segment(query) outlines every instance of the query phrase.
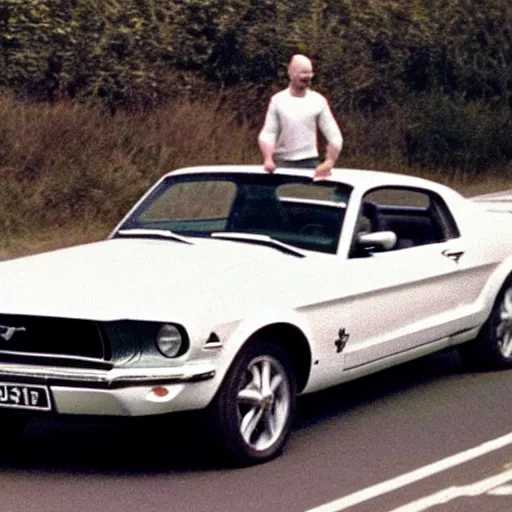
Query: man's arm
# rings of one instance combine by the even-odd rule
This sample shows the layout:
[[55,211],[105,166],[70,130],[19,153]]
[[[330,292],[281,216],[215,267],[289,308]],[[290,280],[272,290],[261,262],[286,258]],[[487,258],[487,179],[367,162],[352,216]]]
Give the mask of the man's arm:
[[267,111],[263,127],[258,136],[258,142],[264,161],[264,171],[271,173],[275,171],[276,167],[273,156],[275,150],[275,146],[279,132],[279,122],[273,99],[271,99]]
[[323,162],[318,165],[315,170],[315,175],[314,179],[319,179],[330,175],[343,146],[343,138],[340,129],[327,102],[319,117],[319,128],[325,137],[327,141],[325,158]]
[[273,157],[274,152],[275,148],[275,144],[270,142],[266,141],[260,137],[258,137],[258,142],[264,161],[264,171],[271,173],[275,171],[276,167]]
[[340,153],[342,148],[342,143],[336,145],[328,142],[326,147],[326,151],[325,158],[323,162],[317,166],[316,170],[321,173],[323,172],[329,174],[332,169],[333,168]]

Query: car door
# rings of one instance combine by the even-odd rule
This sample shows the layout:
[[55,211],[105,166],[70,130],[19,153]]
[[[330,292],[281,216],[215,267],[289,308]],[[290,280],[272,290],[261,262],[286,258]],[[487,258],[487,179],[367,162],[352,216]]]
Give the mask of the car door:
[[347,297],[338,305],[344,309],[343,315],[346,319],[346,329],[350,334],[350,342],[346,346],[344,368],[348,369],[412,349],[433,341],[441,340],[450,334],[450,312],[457,308],[459,300],[457,262],[443,255],[447,243],[441,243],[375,254],[370,257],[351,260],[346,264],[351,276],[350,290],[346,290],[352,298],[347,305]]
[[358,257],[350,257],[346,263],[347,274],[349,278],[345,280],[344,293],[338,306],[345,324],[343,328],[349,336],[344,352],[344,369],[351,369],[417,348],[427,344],[447,339],[453,330],[464,284],[459,268],[459,259],[462,252],[460,239],[454,226],[443,226],[432,218],[434,214],[433,206],[439,207],[440,198],[435,198],[427,191],[395,188],[381,188],[365,196],[362,203],[375,205],[374,212],[375,218],[369,218],[371,230],[395,230],[398,237],[396,249],[382,252],[371,251]]

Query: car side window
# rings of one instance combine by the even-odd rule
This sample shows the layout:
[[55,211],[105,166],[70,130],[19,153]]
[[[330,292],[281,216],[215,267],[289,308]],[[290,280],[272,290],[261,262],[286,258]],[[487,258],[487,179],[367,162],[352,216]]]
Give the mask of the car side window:
[[431,191],[422,189],[399,187],[383,187],[373,190],[366,194],[363,199],[356,229],[355,237],[364,232],[393,231],[397,237],[397,241],[393,250],[397,250],[445,241],[449,239],[458,237],[459,233],[453,217],[443,199]]

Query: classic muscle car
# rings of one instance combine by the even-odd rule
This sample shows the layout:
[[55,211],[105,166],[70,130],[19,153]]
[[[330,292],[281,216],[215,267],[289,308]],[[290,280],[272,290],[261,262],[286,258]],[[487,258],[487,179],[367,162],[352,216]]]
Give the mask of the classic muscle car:
[[163,415],[179,411],[202,410],[210,419],[219,442],[238,465],[263,462],[281,453],[290,434],[297,396],[327,388],[434,352],[455,347],[472,367],[507,368],[512,366],[512,214],[490,210],[445,186],[418,177],[364,170],[335,169],[331,177],[316,182],[311,171],[283,169],[267,175],[260,166],[206,166],[176,170],[161,178],[133,207],[105,241],[0,262],[0,432],[14,434],[28,417],[35,414],[128,416]]

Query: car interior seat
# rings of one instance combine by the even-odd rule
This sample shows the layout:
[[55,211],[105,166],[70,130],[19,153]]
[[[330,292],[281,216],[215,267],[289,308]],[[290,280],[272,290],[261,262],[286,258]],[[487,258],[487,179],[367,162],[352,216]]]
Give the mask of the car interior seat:
[[288,223],[288,219],[283,207],[275,194],[274,190],[267,187],[259,187],[257,192],[249,190],[242,192],[235,202],[229,223],[229,231],[249,232],[268,231],[277,231],[286,229]]

